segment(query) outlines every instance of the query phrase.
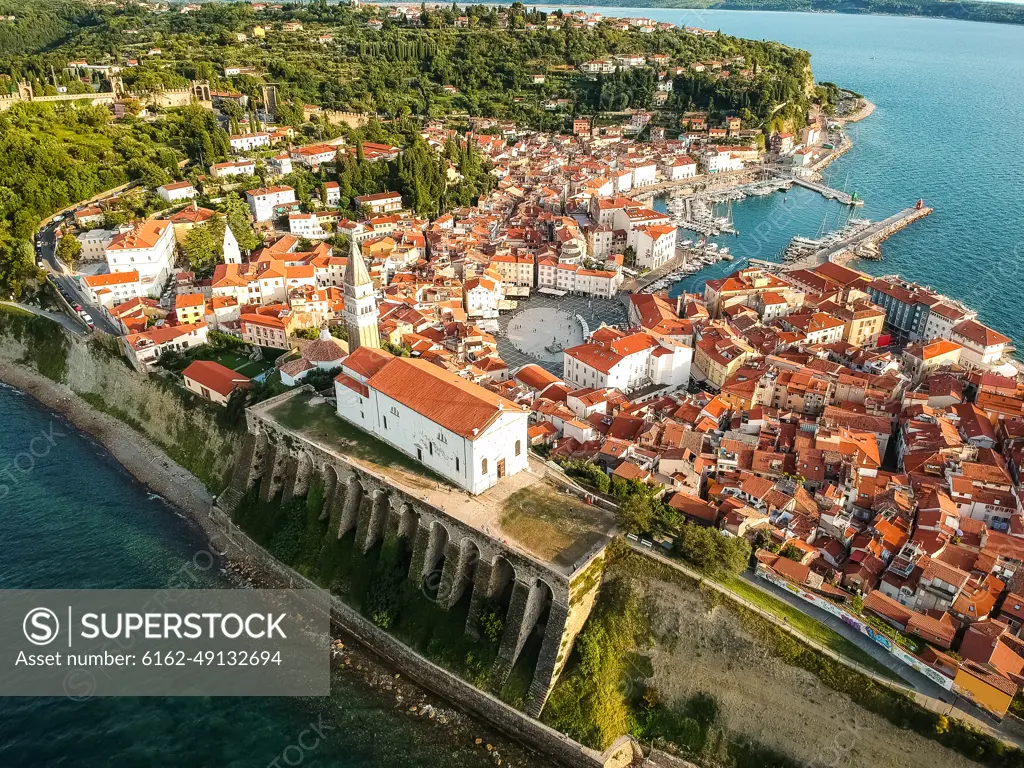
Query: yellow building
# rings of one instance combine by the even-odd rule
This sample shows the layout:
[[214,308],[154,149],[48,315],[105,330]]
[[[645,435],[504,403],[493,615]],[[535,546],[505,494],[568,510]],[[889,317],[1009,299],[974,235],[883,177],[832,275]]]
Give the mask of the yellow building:
[[873,347],[883,331],[885,318],[885,311],[868,301],[861,301],[844,308],[836,315],[845,322],[842,340],[860,347]]
[[203,295],[199,293],[190,293],[176,296],[175,308],[179,324],[194,324],[202,321],[205,315],[205,299]]
[[698,342],[695,348],[693,364],[702,373],[710,384],[720,390],[729,377],[739,369],[749,353],[729,339],[724,337],[712,337],[708,336]]
[[1018,688],[1011,680],[994,668],[980,665],[972,661],[966,661],[960,666],[954,679],[954,691],[965,696],[981,707],[1000,717],[1004,716]]

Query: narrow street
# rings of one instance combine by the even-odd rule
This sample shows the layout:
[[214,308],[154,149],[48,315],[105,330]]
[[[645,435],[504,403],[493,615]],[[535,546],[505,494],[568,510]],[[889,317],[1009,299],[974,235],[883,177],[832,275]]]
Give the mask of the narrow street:
[[114,336],[119,336],[121,333],[118,327],[97,307],[87,303],[84,295],[80,289],[77,282],[69,275],[65,266],[56,256],[56,244],[55,231],[61,224],[52,223],[39,230],[36,238],[39,244],[36,248],[37,258],[42,261],[57,286],[67,292],[71,297],[71,303],[82,305],[90,315],[96,328]]

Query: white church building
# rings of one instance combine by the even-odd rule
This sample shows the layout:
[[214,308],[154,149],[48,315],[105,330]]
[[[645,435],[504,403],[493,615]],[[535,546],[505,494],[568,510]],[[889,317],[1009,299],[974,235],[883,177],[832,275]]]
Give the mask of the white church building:
[[396,448],[455,485],[474,494],[482,493],[505,477],[527,469],[529,449],[527,435],[529,411],[440,367],[421,360],[397,357],[371,346],[360,346],[342,362],[342,371],[335,379],[338,415]]

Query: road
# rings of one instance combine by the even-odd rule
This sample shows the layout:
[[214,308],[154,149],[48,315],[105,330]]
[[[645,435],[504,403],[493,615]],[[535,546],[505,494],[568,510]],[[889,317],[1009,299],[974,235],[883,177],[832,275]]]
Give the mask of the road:
[[[54,233],[60,223],[51,223],[40,229],[37,235],[37,245],[36,250],[37,258],[42,261],[51,277],[57,286],[67,292],[71,297],[71,303],[86,306],[88,302],[74,279],[68,274],[66,266],[56,257],[56,239]],[[115,336],[121,336],[121,331],[98,307],[90,306],[86,310],[90,314],[97,329]]]
[[930,697],[951,702],[953,695],[930,680],[896,659],[883,648],[866,636],[855,630],[836,617],[828,613],[763,579],[758,578],[751,570],[745,570],[741,575],[742,579],[757,588],[790,605],[805,614],[817,620],[856,645],[877,661],[891,670],[905,680],[907,685]]
[[30,305],[7,301],[0,301],[0,305],[14,307],[31,313],[40,316],[45,317],[57,322],[76,335],[85,336],[88,332],[82,324],[71,318],[67,314],[50,312]]
[[838,618],[763,579],[758,578],[752,570],[746,570],[740,575],[745,581],[783,601],[810,617],[817,620],[855,644],[877,661],[895,672],[905,681],[905,685],[926,696],[950,706],[946,713],[962,719],[966,717],[978,720],[1005,739],[1020,744],[1020,737],[1005,730],[1000,722],[955,693],[944,689],[908,666],[899,661],[879,645]]

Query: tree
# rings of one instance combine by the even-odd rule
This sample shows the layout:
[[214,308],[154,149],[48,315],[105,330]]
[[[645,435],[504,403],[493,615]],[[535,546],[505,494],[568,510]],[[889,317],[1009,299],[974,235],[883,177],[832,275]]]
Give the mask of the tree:
[[750,547],[746,540],[740,537],[729,536],[719,530],[686,522],[679,530],[679,535],[676,542],[676,550],[684,560],[699,570],[712,574],[733,574],[741,572],[747,565],[750,554]]
[[29,289],[30,284],[38,274],[34,259],[34,255],[31,243],[24,240],[6,240],[0,239],[0,285],[3,289],[4,296],[9,295],[16,299],[21,298]]
[[214,236],[214,227],[209,224],[195,227],[189,231],[182,245],[183,250],[192,269],[197,272],[204,273],[210,272],[219,259],[221,244]]
[[75,267],[82,252],[82,245],[72,234],[65,234],[61,239],[57,246],[56,253],[57,257],[68,266]]
[[630,533],[643,533],[651,531],[656,518],[655,505],[652,498],[648,494],[636,493],[627,498],[619,507],[619,525]]
[[851,607],[854,612],[859,615],[862,613],[864,604],[863,597],[859,594],[854,596],[851,603]]
[[792,544],[790,543],[783,546],[779,553],[781,556],[799,563],[804,558],[804,552]]
[[275,116],[277,123],[281,125],[298,126],[304,122],[304,116],[301,108],[292,104],[279,102],[276,109]]
[[227,222],[241,250],[249,252],[261,246],[261,240],[254,230],[250,222],[250,211],[248,205],[234,192],[225,197],[224,206]]

